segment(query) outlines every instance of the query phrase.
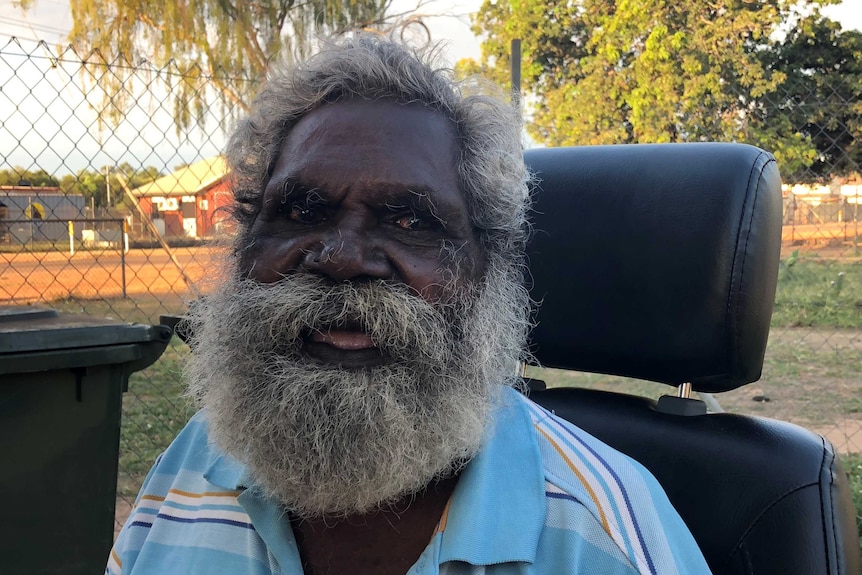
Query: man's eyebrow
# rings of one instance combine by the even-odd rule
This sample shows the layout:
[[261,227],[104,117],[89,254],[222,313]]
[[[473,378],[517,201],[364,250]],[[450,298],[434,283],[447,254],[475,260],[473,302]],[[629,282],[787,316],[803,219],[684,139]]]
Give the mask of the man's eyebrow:
[[281,204],[285,204],[294,199],[301,199],[317,201],[323,201],[320,188],[303,182],[293,177],[288,176],[277,182],[275,190],[277,197]]

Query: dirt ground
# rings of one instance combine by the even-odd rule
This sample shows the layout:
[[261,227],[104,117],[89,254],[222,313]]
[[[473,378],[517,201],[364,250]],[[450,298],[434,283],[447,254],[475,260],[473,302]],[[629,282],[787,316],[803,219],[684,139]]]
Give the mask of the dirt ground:
[[194,292],[206,283],[214,262],[214,250],[208,247],[176,248],[173,252],[176,262],[162,249],[133,250],[123,256],[117,250],[76,252],[73,256],[66,252],[18,253],[0,252],[0,304],[34,302],[40,301],[47,302],[63,299],[117,298],[126,295],[132,297],[143,294],[170,294]]
[[824,436],[836,449],[840,453],[862,453],[862,419],[845,418],[844,420],[832,425],[825,426],[813,429],[814,432]]

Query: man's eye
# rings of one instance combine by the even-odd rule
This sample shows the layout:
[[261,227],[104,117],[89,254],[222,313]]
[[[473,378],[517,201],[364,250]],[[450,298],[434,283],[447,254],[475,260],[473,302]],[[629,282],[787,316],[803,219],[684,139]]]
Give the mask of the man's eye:
[[289,218],[294,221],[305,224],[314,224],[325,220],[325,215],[322,210],[313,206],[293,204],[290,209]]
[[411,230],[420,230],[427,229],[431,227],[425,220],[413,214],[401,216],[394,220],[395,224],[404,229]]

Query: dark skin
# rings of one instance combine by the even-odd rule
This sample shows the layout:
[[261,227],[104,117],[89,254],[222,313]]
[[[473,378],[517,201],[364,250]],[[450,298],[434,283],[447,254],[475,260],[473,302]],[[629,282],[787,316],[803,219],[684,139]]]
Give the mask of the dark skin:
[[292,524],[306,575],[337,574],[363,574],[404,575],[416,561],[433,536],[449,498],[457,482],[457,478],[450,478],[439,482],[435,482],[420,494],[410,496],[386,509],[360,517],[353,517],[335,521],[330,519],[294,520]]
[[[308,114],[288,133],[264,192],[262,208],[251,230],[255,242],[244,258],[249,278],[271,283],[290,273],[319,273],[335,282],[358,282],[380,279],[403,283],[429,302],[438,301],[454,266],[450,254],[457,253],[464,269],[473,273],[463,280],[479,278],[483,271],[478,235],[470,220],[465,200],[459,186],[455,155],[458,148],[454,126],[442,116],[418,106],[381,102],[352,101],[324,106]],[[321,361],[359,369],[381,360],[359,326],[333,326],[307,337],[305,351]]]
[[[470,220],[467,205],[459,185],[456,163],[458,144],[454,127],[447,118],[417,105],[402,105],[391,102],[350,101],[323,106],[305,116],[287,135],[265,190],[262,208],[251,230],[256,241],[244,257],[247,276],[260,282],[273,282],[290,273],[320,274],[335,282],[358,282],[380,279],[403,283],[428,302],[439,302],[454,266],[452,253],[457,253],[462,268],[470,273],[461,282],[478,279],[484,271],[478,235]],[[351,574],[404,575],[428,545],[457,481],[455,477],[430,484],[426,489],[382,510],[340,519],[293,519],[293,526],[306,575]],[[362,369],[386,361],[369,335],[359,325],[333,325],[305,336],[303,351],[321,364],[336,364],[349,369]]]

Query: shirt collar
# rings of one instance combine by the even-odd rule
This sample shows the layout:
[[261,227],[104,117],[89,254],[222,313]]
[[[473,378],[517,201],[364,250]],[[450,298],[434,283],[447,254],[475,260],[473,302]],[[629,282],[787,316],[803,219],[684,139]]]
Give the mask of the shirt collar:
[[246,512],[255,530],[264,542],[269,552],[274,556],[284,573],[302,573],[301,561],[290,522],[286,517],[285,511],[273,501],[265,497],[254,486],[246,467],[231,457],[221,454],[216,457],[213,463],[203,475],[207,481],[224,489],[237,489],[243,491],[236,499]]
[[204,473],[204,478],[210,483],[227,490],[243,490],[252,485],[252,483],[245,466],[229,456],[222,454],[214,447],[214,451],[219,454],[214,457],[213,463],[210,466]]
[[501,404],[495,411],[488,437],[480,452],[465,468],[453,493],[441,542],[440,563],[448,561],[463,561],[476,565],[487,565],[508,562],[534,562],[539,539],[546,517],[545,479],[534,427],[524,401],[518,392],[508,387],[502,393]]

